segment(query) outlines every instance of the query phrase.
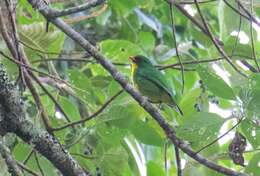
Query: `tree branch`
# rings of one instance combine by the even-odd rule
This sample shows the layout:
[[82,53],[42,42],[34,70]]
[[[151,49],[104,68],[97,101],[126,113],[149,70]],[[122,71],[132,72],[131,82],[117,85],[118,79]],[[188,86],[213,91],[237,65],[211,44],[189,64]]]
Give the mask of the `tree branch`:
[[194,0],[195,4],[201,19],[204,26],[208,33],[208,35],[212,41],[216,48],[226,61],[232,66],[235,71],[236,71],[241,75],[247,78],[248,76],[242,72],[237,68],[229,57],[225,52],[213,35],[210,30],[210,28],[207,23],[206,20],[205,20],[198,3],[197,4],[197,0]]
[[[253,31],[253,20],[251,20],[250,23],[250,36],[251,42],[252,52],[252,56],[256,65],[258,72],[260,72],[260,68],[258,62],[257,63],[257,58],[255,49],[255,45]],[[251,5],[250,11],[251,9],[251,15],[253,12],[253,2],[254,1],[250,0],[251,4],[250,7]]]
[[184,70],[184,66],[183,66],[181,58],[179,53],[177,41],[176,36],[177,33],[176,32],[175,24],[174,11],[173,6],[173,2],[169,1],[168,4],[169,4],[170,16],[171,25],[172,31],[172,36],[173,38],[176,51],[176,55],[178,59],[178,61],[180,64],[181,71],[182,85],[182,94],[184,93],[185,83]]
[[80,12],[91,8],[96,6],[100,5],[106,1],[104,0],[90,0],[88,1],[84,4],[74,7],[62,10],[56,10],[52,9],[52,12],[49,14],[51,18],[59,17],[69,15],[71,14]]
[[17,164],[20,168],[34,176],[40,176],[40,175],[32,170],[22,163],[18,162],[17,163]]
[[[19,43],[19,38],[15,21],[16,21],[15,11],[15,7],[13,7],[14,2],[12,0],[10,1],[6,0],[4,1],[0,1],[0,32],[1,32],[5,42],[7,45],[15,61],[20,62],[26,65],[30,65],[22,47]],[[30,74],[34,74],[29,70],[28,70],[23,67],[19,66],[20,74],[22,81],[24,87],[26,85],[31,92],[32,94],[43,121],[46,129],[47,129],[47,131],[51,132],[51,127],[50,123],[49,118],[45,109],[38,94],[36,89],[33,84]],[[6,14],[8,14],[8,17],[6,17]]]
[[69,154],[61,145],[55,138],[45,131],[35,127],[32,122],[26,119],[25,113],[20,103],[21,99],[17,91],[13,85],[9,81],[7,75],[2,66],[0,68],[0,112],[2,119],[0,122],[0,129],[10,132],[14,133],[27,143],[32,145],[35,149],[49,160],[55,167],[59,169],[62,174],[69,176],[73,176],[78,175],[82,176],[91,175],[85,172],[79,165]]
[[182,176],[183,175],[181,165],[181,161],[179,149],[177,146],[174,146],[175,153],[175,157],[177,168],[177,170],[178,176]]
[[8,168],[9,173],[13,176],[21,176],[23,175],[22,172],[14,159],[9,150],[3,143],[3,142],[0,138],[0,153],[2,157],[3,157]]
[[218,172],[233,176],[242,175],[244,176],[245,174],[237,172],[219,165],[205,158],[201,155],[194,152],[188,144],[178,138],[177,137],[172,127],[165,121],[163,117],[154,106],[153,106],[138,92],[129,84],[127,80],[116,68],[112,63],[101,54],[98,51],[92,44],[84,38],[77,32],[68,25],[61,20],[62,19],[54,18],[55,19],[50,18],[49,13],[52,10],[44,4],[42,0],[28,0],[29,3],[34,7],[39,10],[39,11],[44,17],[49,19],[51,23],[52,23],[56,26],[76,42],[83,48],[99,62],[113,77],[124,89],[127,92],[154,118],[164,131],[168,138],[184,152],[197,161],[206,166]]
[[73,126],[81,123],[85,123],[85,122],[90,120],[97,116],[98,115],[102,112],[103,112],[104,109],[114,100],[122,93],[123,93],[123,90],[118,91],[115,95],[114,95],[106,102],[95,112],[91,115],[80,120],[69,123],[68,123],[65,125],[59,127],[53,128],[53,131],[58,131],[64,129],[68,127],[73,127]]

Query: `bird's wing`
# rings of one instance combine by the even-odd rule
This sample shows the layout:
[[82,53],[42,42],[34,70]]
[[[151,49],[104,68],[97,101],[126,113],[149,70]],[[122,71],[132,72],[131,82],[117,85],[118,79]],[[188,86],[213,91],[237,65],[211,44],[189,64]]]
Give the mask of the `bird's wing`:
[[155,68],[145,68],[147,69],[142,69],[141,73],[140,71],[140,76],[141,76],[152,82],[156,85],[161,88],[165,91],[172,97],[173,97],[173,94],[170,87],[168,85],[167,81],[164,76],[160,71]]

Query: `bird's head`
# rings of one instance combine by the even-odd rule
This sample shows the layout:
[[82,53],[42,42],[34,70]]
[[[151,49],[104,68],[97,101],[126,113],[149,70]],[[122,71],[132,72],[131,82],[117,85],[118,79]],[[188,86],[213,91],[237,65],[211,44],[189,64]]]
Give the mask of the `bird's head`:
[[139,55],[135,56],[130,56],[129,58],[133,64],[135,64],[139,66],[152,65],[151,61],[147,58],[144,56]]

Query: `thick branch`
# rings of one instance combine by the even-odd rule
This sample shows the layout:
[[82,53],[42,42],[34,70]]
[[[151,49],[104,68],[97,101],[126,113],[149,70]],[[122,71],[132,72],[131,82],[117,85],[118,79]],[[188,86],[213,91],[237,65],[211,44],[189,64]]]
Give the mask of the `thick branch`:
[[[15,6],[14,7],[15,2],[12,0],[6,0],[4,1],[0,1],[0,32],[1,32],[5,42],[12,55],[15,60],[15,61],[20,62],[26,65],[30,65],[24,51],[22,46],[18,43],[19,39],[18,32],[17,33]],[[40,113],[45,126],[48,131],[51,132],[51,127],[47,113],[42,103],[30,76],[32,74],[33,74],[31,71],[26,69],[22,67],[19,67],[20,71],[20,76],[22,79],[23,84],[26,85],[31,92]]]
[[3,119],[0,124],[0,128],[8,132],[14,133],[22,139],[29,144],[33,145],[36,150],[44,156],[57,168],[58,168],[63,175],[73,176],[77,175],[78,176],[85,176],[90,174],[85,172],[79,165],[60,144],[55,138],[45,131],[35,127],[32,122],[25,118],[25,113],[20,102],[20,97],[17,91],[12,84],[10,84],[6,74],[2,67],[0,67],[0,112]]
[[246,174],[239,173],[228,168],[223,167],[205,158],[201,155],[194,152],[186,143],[179,139],[177,137],[174,130],[172,128],[164,119],[157,109],[149,103],[146,99],[142,97],[140,93],[135,90],[128,82],[126,78],[120,73],[112,63],[101,54],[100,54],[96,48],[85,39],[81,35],[60,19],[54,18],[56,19],[50,19],[49,12],[50,12],[50,8],[40,0],[36,1],[37,0],[28,0],[28,2],[32,4],[32,6],[39,10],[41,14],[47,18],[55,25],[76,42],[97,60],[113,77],[125,90],[127,92],[154,118],[164,131],[168,138],[184,152],[197,161],[206,166],[218,172],[223,173],[227,175],[237,176],[238,175],[244,175]]

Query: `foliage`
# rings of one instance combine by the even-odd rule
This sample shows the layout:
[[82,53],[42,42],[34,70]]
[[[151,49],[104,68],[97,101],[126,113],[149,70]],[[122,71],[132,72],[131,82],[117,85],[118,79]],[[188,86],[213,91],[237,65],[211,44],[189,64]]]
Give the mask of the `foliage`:
[[[260,97],[260,80],[259,73],[253,73],[251,68],[245,67],[250,66],[257,69],[250,40],[250,22],[242,17],[240,26],[240,16],[229,8],[223,0],[199,4],[202,12],[214,36],[218,36],[224,50],[238,69],[247,74],[248,78],[243,77],[237,72],[223,59],[207,61],[222,57],[208,36],[199,29],[184,15],[175,7],[174,11],[177,43],[181,59],[184,64],[184,68],[191,71],[184,71],[184,91],[182,95],[182,77],[179,65],[162,70],[174,90],[177,101],[184,113],[182,118],[174,110],[164,105],[159,110],[171,125],[176,127],[177,136],[188,142],[195,151],[200,149],[218,137],[232,127],[234,121],[243,118],[242,122],[232,131],[238,131],[246,137],[248,144],[247,149],[251,151],[244,153],[246,167],[236,166],[228,156],[228,146],[231,142],[232,138],[218,142],[202,151],[202,154],[212,160],[230,168],[257,176],[259,172],[259,155],[256,151],[260,148],[260,121],[259,117]],[[55,135],[71,154],[79,161],[81,165],[97,175],[114,176],[146,175],[153,176],[169,174],[173,176],[177,174],[174,152],[174,148],[171,144],[166,152],[168,167],[166,172],[164,166],[164,145],[167,141],[166,137],[159,125],[125,92],[119,95],[92,119],[80,124],[55,131]],[[116,95],[121,88],[103,68],[60,30],[51,25],[47,33],[45,29],[45,20],[24,0],[18,2],[17,17],[20,38],[24,46],[27,55],[33,67],[43,72],[59,77],[67,82],[53,81],[44,74],[36,73],[41,79],[44,85],[57,101],[71,121],[76,121],[88,117],[97,112],[112,96]],[[108,0],[108,8],[100,15],[94,18],[74,24],[74,28],[98,47],[101,53],[109,59],[130,81],[129,56],[140,54],[148,56],[155,65],[163,66],[178,63],[173,38],[168,4],[161,0]],[[36,83],[36,85],[53,127],[58,127],[68,123],[60,110]],[[184,175],[221,175],[196,163],[181,152],[181,156],[185,163],[183,167]],[[23,95],[28,116],[39,126],[43,127],[37,108],[28,89]],[[24,160],[32,148],[19,140],[13,152],[15,158],[20,161]],[[45,158],[40,157],[39,161],[45,175],[57,175],[56,171]],[[1,59],[14,81],[18,76],[18,69],[16,65],[1,57]],[[252,32],[257,63],[259,55],[259,27],[255,27]],[[72,1],[72,3],[54,3],[51,7],[62,8],[79,5],[81,1]],[[40,171],[35,162],[35,158],[31,157],[26,165],[39,173]],[[183,6],[190,11],[195,11],[194,19],[201,20],[194,4]],[[238,39],[233,33],[240,30],[248,37],[250,41],[244,42],[241,34]],[[255,2],[253,6],[254,14],[260,14],[259,3]],[[92,12],[88,11],[83,13],[74,14],[75,16],[86,15]],[[1,50],[7,52],[1,40],[0,45]],[[230,0],[231,6],[238,7],[234,0]],[[241,1],[246,7],[250,12],[250,7],[246,2]],[[76,62],[76,59],[86,59],[85,62]],[[64,59],[75,59],[75,61],[64,61]],[[46,61],[54,57],[56,61]],[[221,110],[228,113],[224,115]]]

